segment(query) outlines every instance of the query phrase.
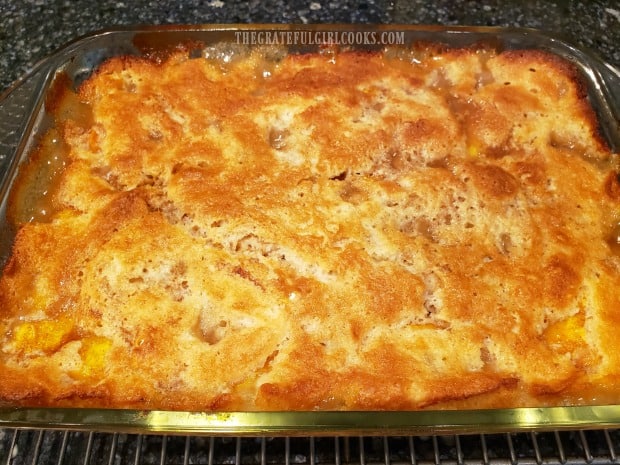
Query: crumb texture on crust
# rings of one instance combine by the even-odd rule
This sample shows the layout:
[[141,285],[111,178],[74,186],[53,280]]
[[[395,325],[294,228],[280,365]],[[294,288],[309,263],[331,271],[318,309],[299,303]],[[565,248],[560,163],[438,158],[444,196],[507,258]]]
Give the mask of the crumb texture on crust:
[[[537,51],[431,50],[293,55],[269,61],[259,49],[226,63],[177,52],[163,62],[121,57],[106,62],[78,91],[59,104],[56,130],[62,140],[63,168],[54,182],[51,214],[22,224],[0,282],[0,400],[17,405],[65,405],[193,410],[346,410],[532,406],[620,401],[620,358],[620,257],[617,244],[620,193],[617,158],[599,138],[594,114],[572,67],[556,58]],[[60,146],[47,144],[51,157]]]

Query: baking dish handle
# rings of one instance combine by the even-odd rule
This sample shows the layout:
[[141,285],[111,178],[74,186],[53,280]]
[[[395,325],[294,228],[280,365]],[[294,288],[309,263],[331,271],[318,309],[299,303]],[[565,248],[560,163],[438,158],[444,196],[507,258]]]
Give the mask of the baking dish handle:
[[34,115],[32,112],[34,103],[39,99],[51,70],[51,66],[43,60],[34,67],[31,71],[15,82],[10,87],[0,94],[0,185],[2,185],[11,165],[18,147],[23,138],[24,129]]
[[[599,67],[599,71],[604,88],[603,90],[608,96],[609,105],[614,117],[617,129],[619,128],[618,132],[620,132],[620,69],[613,66],[608,63],[604,63]],[[620,153],[620,146],[614,148]]]

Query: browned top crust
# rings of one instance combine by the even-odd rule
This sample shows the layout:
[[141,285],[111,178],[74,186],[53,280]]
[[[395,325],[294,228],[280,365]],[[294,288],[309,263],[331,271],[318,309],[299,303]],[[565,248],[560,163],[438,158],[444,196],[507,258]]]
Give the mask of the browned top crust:
[[229,63],[175,54],[162,63],[122,57],[107,62],[79,90],[79,104],[69,93],[55,108],[62,143],[46,144],[38,160],[63,157],[61,176],[54,179],[53,212],[22,225],[0,283],[0,399],[16,405],[65,405],[195,410],[411,409],[581,404],[620,401],[620,292],[620,256],[612,236],[620,219],[617,159],[599,138],[593,113],[571,65],[538,51],[460,50],[292,55],[272,62],[257,50]]

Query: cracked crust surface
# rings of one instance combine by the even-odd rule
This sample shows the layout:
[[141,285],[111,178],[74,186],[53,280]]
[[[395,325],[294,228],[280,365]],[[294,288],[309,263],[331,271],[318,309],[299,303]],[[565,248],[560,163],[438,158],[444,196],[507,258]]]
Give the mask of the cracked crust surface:
[[556,58],[536,51],[494,53],[486,50],[429,49],[396,58],[374,53],[307,54],[268,63],[258,51],[227,64],[176,53],[162,63],[126,58],[110,59],[82,86],[77,97],[66,94],[56,110],[60,146],[49,143],[44,152],[62,151],[63,162],[53,186],[52,213],[21,225],[0,283],[0,371],[0,399],[19,405],[69,405],[194,410],[408,409],[556,405],[618,401],[619,343],[613,329],[620,321],[620,258],[611,236],[619,219],[617,160],[597,135],[596,122],[572,67]]

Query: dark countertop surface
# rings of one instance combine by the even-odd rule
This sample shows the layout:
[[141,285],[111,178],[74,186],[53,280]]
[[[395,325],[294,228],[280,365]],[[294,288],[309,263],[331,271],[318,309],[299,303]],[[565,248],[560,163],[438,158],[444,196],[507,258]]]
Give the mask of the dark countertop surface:
[[68,42],[85,34],[118,25],[159,24],[240,23],[389,23],[533,27],[559,35],[575,45],[590,49],[613,65],[620,67],[620,6],[620,0],[597,0],[585,2],[570,0],[545,1],[541,0],[509,1],[496,0],[481,2],[465,0],[407,1],[368,0],[357,2],[351,0],[267,1],[252,0],[248,2],[221,0],[156,1],[152,0],[55,0],[0,0],[0,93],[41,59]]

